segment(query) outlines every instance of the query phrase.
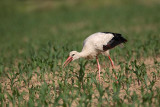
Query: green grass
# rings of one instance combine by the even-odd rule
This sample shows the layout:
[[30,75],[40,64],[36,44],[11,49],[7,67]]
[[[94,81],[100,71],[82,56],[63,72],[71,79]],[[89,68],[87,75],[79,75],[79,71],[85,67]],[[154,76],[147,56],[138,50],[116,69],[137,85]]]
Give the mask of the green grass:
[[[75,1],[71,0],[67,1],[48,1],[44,2],[40,1],[6,1],[2,0],[0,4],[0,53],[0,105],[5,106],[43,106],[92,106],[159,106],[160,102],[160,88],[159,84],[160,80],[160,30],[160,16],[159,12],[160,8],[160,4],[159,0],[147,1],[142,0],[140,1],[136,0],[131,2],[126,0],[108,1],[105,2],[101,0],[97,1]],[[110,51],[111,55],[116,65],[116,69],[112,70],[109,64],[109,60],[104,57],[100,56],[100,62],[102,70],[101,74],[102,84],[100,84],[97,75],[96,61],[94,60],[88,61],[81,59],[74,62],[64,69],[62,68],[62,64],[67,57],[70,51],[74,50],[81,51],[83,40],[91,34],[100,31],[108,31],[121,33],[128,41],[122,49],[118,47]],[[117,75],[119,83],[117,85],[114,75]]]

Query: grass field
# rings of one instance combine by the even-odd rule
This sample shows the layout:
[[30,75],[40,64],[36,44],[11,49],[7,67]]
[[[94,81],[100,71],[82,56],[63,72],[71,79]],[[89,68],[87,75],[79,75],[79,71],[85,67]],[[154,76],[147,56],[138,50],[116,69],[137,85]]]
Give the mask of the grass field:
[[[160,0],[137,0],[131,1],[127,0],[105,1],[101,0],[97,1],[65,0],[46,1],[32,0],[34,1],[20,0],[15,1],[7,0],[2,0],[0,3],[0,70],[0,106],[71,106],[120,106],[160,106],[160,23]],[[102,31],[121,33],[128,41],[123,48],[117,47],[109,52],[115,64],[115,68],[113,70],[107,57],[100,56],[101,72],[101,78],[102,82],[100,85],[98,78],[98,73],[96,64],[96,60],[90,60],[80,59],[71,63],[71,64],[64,69],[62,68],[62,64],[68,56],[69,52],[73,50],[81,51],[83,40],[91,34]],[[118,76],[118,85],[116,82],[114,75]]]

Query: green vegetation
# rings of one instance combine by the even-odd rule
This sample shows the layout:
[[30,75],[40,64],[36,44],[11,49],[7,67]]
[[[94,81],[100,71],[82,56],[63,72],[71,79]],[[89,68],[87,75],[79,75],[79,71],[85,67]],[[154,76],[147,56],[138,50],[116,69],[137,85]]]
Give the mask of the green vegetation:
[[[160,16],[159,12],[160,8],[160,0],[138,0],[130,1],[126,0],[106,1],[101,0],[97,1],[92,1],[70,0],[66,1],[62,0],[52,1],[33,1],[21,0],[17,1],[3,0],[0,3],[0,57],[0,106],[81,106],[160,106],[160,41]],[[88,60],[80,59],[72,63],[63,70],[62,65],[71,50],[81,51],[83,40],[90,34],[101,31],[108,31],[121,33],[128,41],[122,49],[118,47],[110,51],[112,57],[116,66],[116,69],[112,69],[108,59],[104,56],[100,56],[100,62],[102,70],[101,75],[102,83],[99,84],[96,62],[95,60]],[[118,85],[116,82],[114,75],[116,74],[118,78]]]

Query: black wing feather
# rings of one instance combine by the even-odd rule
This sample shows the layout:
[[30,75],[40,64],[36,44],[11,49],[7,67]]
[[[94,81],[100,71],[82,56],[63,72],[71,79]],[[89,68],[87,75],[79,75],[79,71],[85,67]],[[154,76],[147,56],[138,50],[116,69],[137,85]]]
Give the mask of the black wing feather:
[[110,33],[114,35],[114,37],[106,44],[108,45],[103,45],[103,50],[105,51],[111,49],[120,44],[123,43],[127,42],[127,40],[123,37],[122,36],[122,35],[118,33],[104,32],[102,33]]

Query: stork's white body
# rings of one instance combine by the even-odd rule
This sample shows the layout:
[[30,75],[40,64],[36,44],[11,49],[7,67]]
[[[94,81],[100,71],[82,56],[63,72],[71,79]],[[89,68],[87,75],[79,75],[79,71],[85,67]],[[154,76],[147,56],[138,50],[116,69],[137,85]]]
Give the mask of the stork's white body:
[[109,33],[107,34],[100,32],[96,32],[98,33],[95,33],[91,35],[84,40],[83,46],[82,53],[85,53],[85,56],[83,57],[90,59],[95,57],[99,54],[101,53],[107,55],[109,54],[109,50],[105,51],[103,49],[103,45],[107,45],[108,42],[114,37],[113,34]]

